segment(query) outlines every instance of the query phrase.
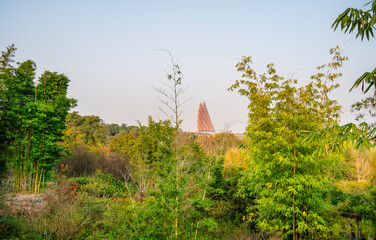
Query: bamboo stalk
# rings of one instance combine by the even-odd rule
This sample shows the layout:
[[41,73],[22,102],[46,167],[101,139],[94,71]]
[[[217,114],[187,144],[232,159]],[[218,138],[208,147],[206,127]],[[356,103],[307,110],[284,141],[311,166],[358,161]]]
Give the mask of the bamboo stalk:
[[39,193],[41,183],[42,175],[44,177],[43,171],[43,167],[42,167],[40,175],[39,180],[37,191]]
[[34,194],[35,193],[37,192],[38,175],[38,162],[37,162],[35,175],[35,179],[32,181],[34,181],[33,186],[34,186],[32,190]]

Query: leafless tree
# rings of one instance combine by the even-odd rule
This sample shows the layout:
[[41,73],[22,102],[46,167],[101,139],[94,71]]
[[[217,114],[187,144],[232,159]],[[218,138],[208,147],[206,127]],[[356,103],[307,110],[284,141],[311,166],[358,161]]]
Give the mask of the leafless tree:
[[191,98],[182,99],[182,94],[188,89],[183,87],[182,82],[183,75],[181,71],[181,66],[169,50],[165,49],[156,49],[165,52],[169,54],[170,60],[168,66],[170,71],[166,71],[167,77],[168,82],[161,82],[163,86],[159,88],[154,86],[152,87],[162,96],[158,99],[164,106],[164,108],[162,107],[159,108],[163,113],[172,122],[178,133],[180,125],[182,121],[181,116],[182,112],[181,107]]

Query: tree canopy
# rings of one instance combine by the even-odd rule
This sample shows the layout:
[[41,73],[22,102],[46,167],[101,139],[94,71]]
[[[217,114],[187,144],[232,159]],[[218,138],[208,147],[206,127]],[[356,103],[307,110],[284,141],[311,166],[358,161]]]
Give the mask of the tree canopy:
[[5,159],[8,159],[9,165],[12,165],[15,177],[14,186],[15,191],[30,191],[34,192],[38,191],[41,181],[53,166],[52,164],[62,158],[63,154],[65,150],[61,144],[66,117],[69,111],[76,103],[75,99],[67,98],[67,91],[69,80],[65,75],[47,71],[42,74],[36,82],[36,66],[34,62],[30,60],[18,63],[14,67],[12,64],[16,49],[12,44],[2,54],[0,60],[1,65],[0,72],[1,91],[0,110],[0,116],[2,127],[2,144],[8,144],[7,155]]
[[303,141],[310,132],[337,125],[341,108],[336,101],[329,98],[329,92],[339,86],[336,81],[342,75],[337,72],[347,58],[341,56],[339,47],[329,50],[333,57],[333,62],[318,67],[319,72],[311,77],[312,82],[299,88],[295,86],[298,80],[286,79],[278,76],[273,64],[267,64],[267,72],[259,75],[253,70],[251,57],[243,57],[241,62],[237,63],[237,70],[242,73],[242,79],[235,82],[228,90],[237,90],[242,95],[249,99],[249,120],[246,132],[250,147],[249,151],[250,165],[246,171],[242,185],[257,197],[256,202],[257,211],[252,213],[258,215],[257,224],[260,228],[266,231],[280,231],[283,237],[304,238],[309,238],[315,235],[325,236],[330,231],[324,217],[321,213],[325,207],[322,192],[330,181],[337,157],[324,151],[317,151],[322,143],[318,141],[308,143]]

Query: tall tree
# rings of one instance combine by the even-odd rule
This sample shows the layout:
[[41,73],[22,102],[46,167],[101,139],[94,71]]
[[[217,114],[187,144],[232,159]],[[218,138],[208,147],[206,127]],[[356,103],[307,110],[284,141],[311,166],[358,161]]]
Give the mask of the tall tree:
[[303,141],[309,132],[337,125],[340,111],[340,107],[337,102],[329,98],[328,93],[339,85],[335,81],[341,74],[336,72],[347,58],[340,55],[340,51],[338,47],[330,51],[333,56],[333,61],[318,68],[319,72],[310,78],[314,81],[298,89],[295,85],[297,80],[285,79],[277,75],[273,64],[268,64],[266,73],[258,75],[251,67],[252,61],[251,57],[243,57],[241,62],[236,65],[238,71],[242,73],[243,79],[236,81],[228,90],[237,90],[242,95],[249,99],[249,122],[246,132],[250,147],[249,154],[251,166],[245,171],[244,178],[253,181],[242,181],[257,197],[256,204],[258,211],[258,225],[263,230],[280,232],[285,237],[290,237],[294,239],[311,237],[318,234],[324,234],[329,231],[328,227],[322,215],[323,203],[322,191],[330,181],[330,173],[334,159],[327,151],[316,151],[322,142],[312,142],[308,143]]
[[[186,101],[182,101],[181,97],[185,90],[182,86],[182,78],[183,76],[180,67],[169,50],[161,50],[168,53],[170,58],[170,65],[169,65],[171,72],[167,73],[168,82],[164,84],[165,88],[159,88],[153,87],[156,91],[160,93],[162,97],[160,100],[162,104],[166,107],[166,109],[160,108],[160,109],[172,123],[175,129],[173,156],[164,159],[169,160],[164,162],[163,167],[169,168],[168,172],[172,174],[168,180],[169,188],[165,189],[164,188],[165,183],[160,182],[160,188],[159,188],[161,195],[166,197],[172,193],[168,193],[164,190],[172,191],[176,193],[180,193],[184,190],[187,183],[184,173],[186,168],[186,158],[180,154],[179,145],[180,125],[182,121],[181,116],[182,112],[181,107]],[[173,211],[173,231],[176,239],[181,233],[182,219],[183,217],[181,209],[182,194],[173,194],[173,201],[168,205],[172,204],[170,211]],[[159,171],[160,176],[164,176],[164,171]]]
[[40,77],[36,86],[34,85],[36,66],[34,62],[30,60],[20,63],[15,67],[11,65],[11,58],[16,50],[13,45],[7,48],[7,52],[3,53],[1,59],[1,81],[2,85],[1,118],[4,125],[11,154],[11,160],[15,178],[14,181],[14,189],[16,192],[23,191],[30,191],[34,192],[38,191],[42,180],[51,168],[53,163],[60,159],[64,150],[59,143],[62,139],[65,121],[69,109],[76,104],[76,100],[67,98],[66,96],[69,79],[61,74],[46,72]]
[[182,112],[181,107],[190,99],[182,99],[183,94],[187,88],[183,88],[182,81],[183,75],[181,71],[180,66],[170,51],[165,49],[161,49],[169,54],[170,60],[169,69],[170,67],[170,72],[167,72],[167,77],[168,83],[163,83],[164,87],[161,88],[153,87],[155,90],[161,94],[162,98],[159,99],[162,104],[167,108],[159,108],[173,124],[175,128],[179,131],[179,128],[182,120],[181,117]]
[[95,148],[99,144],[104,144],[107,132],[106,127],[102,119],[98,116],[93,115],[87,116],[82,116],[76,111],[67,114],[66,123],[67,127],[65,131],[65,145],[72,149],[77,147],[82,148],[88,148],[86,149]]
[[7,87],[6,81],[8,81],[10,75],[13,70],[11,67],[11,63],[14,62],[13,57],[15,56],[14,53],[16,49],[13,43],[11,46],[7,47],[6,51],[1,51],[0,64],[0,174],[6,170],[6,164],[7,154],[9,154],[9,140],[7,136],[7,126],[9,122],[6,117],[6,113],[8,109],[7,106]]
[[[182,112],[181,108],[189,99],[183,99],[183,95],[186,90],[182,83],[183,75],[181,71],[180,66],[174,58],[170,51],[164,50],[170,55],[170,72],[167,73],[167,82],[163,83],[164,88],[153,88],[160,93],[162,97],[160,100],[165,108],[159,108],[171,122],[174,132],[170,146],[171,155],[162,154],[162,161],[158,162],[156,182],[156,190],[153,194],[157,196],[156,207],[161,212],[157,215],[165,214],[169,220],[165,223],[168,236],[174,236],[173,239],[184,238],[195,238],[200,237],[203,233],[203,229],[207,229],[209,225],[212,227],[216,224],[205,216],[201,215],[202,211],[197,211],[199,208],[208,210],[210,206],[210,202],[207,198],[207,189],[211,176],[211,161],[206,161],[204,154],[193,154],[201,151],[194,147],[188,150],[182,145],[183,141],[180,141],[181,132],[180,127],[182,120],[181,116]],[[201,165],[201,168],[195,167],[196,162],[206,163]],[[204,169],[208,170],[203,174],[198,174]],[[205,176],[198,181],[196,176]],[[192,235],[188,229],[192,229],[195,235]],[[193,201],[195,206],[189,206]],[[194,186],[196,191],[191,191]]]

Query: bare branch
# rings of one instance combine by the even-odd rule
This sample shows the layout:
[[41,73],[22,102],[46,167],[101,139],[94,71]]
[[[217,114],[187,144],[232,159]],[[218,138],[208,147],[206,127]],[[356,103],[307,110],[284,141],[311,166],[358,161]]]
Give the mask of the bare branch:
[[170,51],[166,49],[155,49],[158,51],[162,51],[167,52],[170,58],[170,62],[171,63],[167,64],[171,72],[166,72],[167,77],[169,82],[161,82],[165,88],[157,88],[153,86],[153,89],[163,96],[167,100],[158,99],[162,104],[166,106],[168,111],[171,111],[171,114],[168,114],[166,110],[159,108],[163,113],[165,115],[174,123],[177,130],[181,121],[180,117],[182,113],[180,107],[192,98],[189,98],[181,102],[179,97],[189,88],[182,88],[182,81],[183,75],[181,72],[181,67]]

